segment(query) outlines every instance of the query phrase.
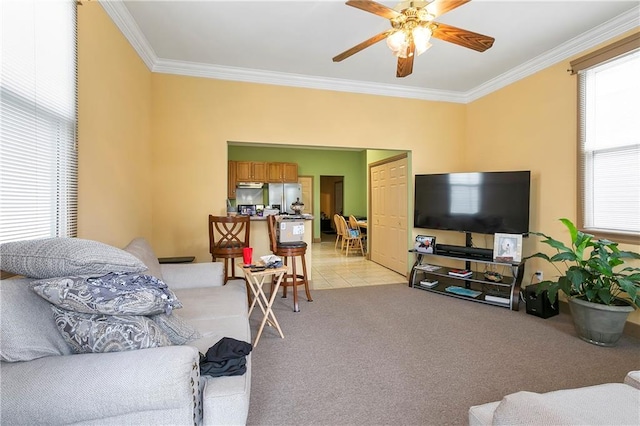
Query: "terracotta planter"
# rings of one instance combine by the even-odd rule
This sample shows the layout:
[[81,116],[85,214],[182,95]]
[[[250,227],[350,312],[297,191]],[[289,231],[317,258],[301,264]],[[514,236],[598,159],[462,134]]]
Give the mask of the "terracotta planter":
[[581,339],[593,344],[603,346],[615,346],[622,335],[626,320],[628,316],[634,309],[632,305],[612,306],[598,304],[575,298],[569,298],[568,300],[575,329]]

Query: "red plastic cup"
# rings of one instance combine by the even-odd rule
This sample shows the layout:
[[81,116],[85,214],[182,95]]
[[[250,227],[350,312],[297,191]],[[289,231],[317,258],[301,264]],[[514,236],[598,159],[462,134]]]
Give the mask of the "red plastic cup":
[[252,264],[252,255],[253,249],[250,247],[245,247],[247,248],[243,248],[243,262],[245,265],[249,265]]

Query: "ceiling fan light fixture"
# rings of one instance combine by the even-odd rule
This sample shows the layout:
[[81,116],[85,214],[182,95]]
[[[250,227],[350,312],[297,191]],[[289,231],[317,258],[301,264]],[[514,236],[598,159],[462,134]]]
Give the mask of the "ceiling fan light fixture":
[[412,35],[415,47],[416,53],[418,55],[422,54],[432,46],[430,42],[432,31],[428,28],[421,26],[417,26],[412,30]]
[[435,22],[436,18],[471,1],[469,0],[408,0],[396,5],[393,9],[373,0],[348,0],[346,4],[384,18],[389,21],[391,28],[376,35],[334,57],[332,62],[339,62],[386,38],[387,45],[395,56],[399,58],[397,61],[396,76],[400,78],[410,75],[413,71],[413,56],[422,54],[431,47],[430,39],[432,37],[480,52],[484,52],[493,46],[494,38],[452,26]]
[[431,13],[425,8],[419,8],[418,10],[417,8],[416,16],[419,21],[427,22],[431,22],[435,19],[435,15]]
[[406,52],[409,46],[409,38],[404,30],[398,30],[393,33],[387,37],[386,41],[387,45],[391,50],[394,55],[398,57],[402,57],[406,58]]

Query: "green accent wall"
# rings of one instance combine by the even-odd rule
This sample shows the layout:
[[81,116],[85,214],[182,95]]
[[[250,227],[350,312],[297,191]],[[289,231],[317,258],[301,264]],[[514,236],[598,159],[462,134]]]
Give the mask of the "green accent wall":
[[[304,147],[296,148],[283,148],[272,146],[258,146],[254,144],[234,143],[228,143],[228,160],[241,161],[290,162],[298,164],[298,175],[303,176],[313,176],[314,194],[314,209],[312,213],[316,219],[320,219],[320,176],[344,176],[343,188],[344,210],[344,215],[367,216],[367,186],[368,162],[373,162],[396,155],[405,151],[369,150],[343,150],[308,148]],[[320,238],[320,220],[314,220],[314,238]]]

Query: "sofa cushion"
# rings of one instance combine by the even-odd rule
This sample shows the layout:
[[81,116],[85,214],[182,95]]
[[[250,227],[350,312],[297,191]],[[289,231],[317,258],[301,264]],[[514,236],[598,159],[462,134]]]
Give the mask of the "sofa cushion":
[[182,345],[203,337],[202,335],[196,328],[191,325],[175,312],[173,312],[169,315],[165,314],[160,314],[151,316],[150,319],[154,321],[167,335],[174,345]]
[[[640,417],[640,390],[621,383],[609,383],[605,384],[573,389],[566,389],[540,394],[523,391],[505,396],[495,410],[493,417],[493,425],[531,425],[548,424],[581,425],[585,424],[598,425],[637,425]],[[607,399],[603,404],[603,397]]]
[[15,278],[0,281],[0,359],[5,362],[29,361],[38,358],[57,355],[69,355],[73,353],[71,349],[59,332],[54,322],[50,304],[32,291],[30,287],[31,279],[23,278]]
[[136,273],[123,273],[114,272],[101,276],[78,276],[51,278],[34,281],[31,286],[36,293],[51,303],[66,310],[93,314],[122,315],[153,315],[163,313],[169,313],[174,309],[182,306],[175,295],[166,284],[154,276]]
[[182,289],[176,289],[175,294],[185,307],[180,313],[187,320],[216,318],[230,316],[242,316],[247,317],[248,309],[246,289],[245,281],[235,280],[228,282],[226,286],[217,287]]
[[160,328],[157,324],[145,316],[89,314],[64,310],[54,305],[52,307],[56,324],[63,337],[76,353],[94,353],[115,352],[151,348],[171,345],[170,339]]
[[103,274],[111,272],[143,272],[146,268],[143,262],[133,255],[115,247],[95,241],[75,238],[45,238],[33,240],[4,243],[0,245],[0,269],[19,275],[36,278],[47,278],[74,275]]
[[630,371],[626,376],[624,380],[624,383],[637,389],[640,389],[640,371]]
[[[187,320],[190,324],[200,331],[202,337],[189,343],[190,346],[194,346],[202,353],[206,353],[208,349],[212,347],[224,337],[228,337],[249,343],[251,343],[251,335],[249,323],[245,317],[238,316],[234,317],[227,317],[204,319],[195,319]],[[267,335],[271,329],[270,327],[264,334]],[[274,335],[279,337],[276,330]]]
[[124,249],[126,252],[130,253],[142,261],[148,269],[147,273],[154,276],[160,280],[164,280],[161,270],[160,264],[152,248],[145,238],[139,237],[131,241]]

